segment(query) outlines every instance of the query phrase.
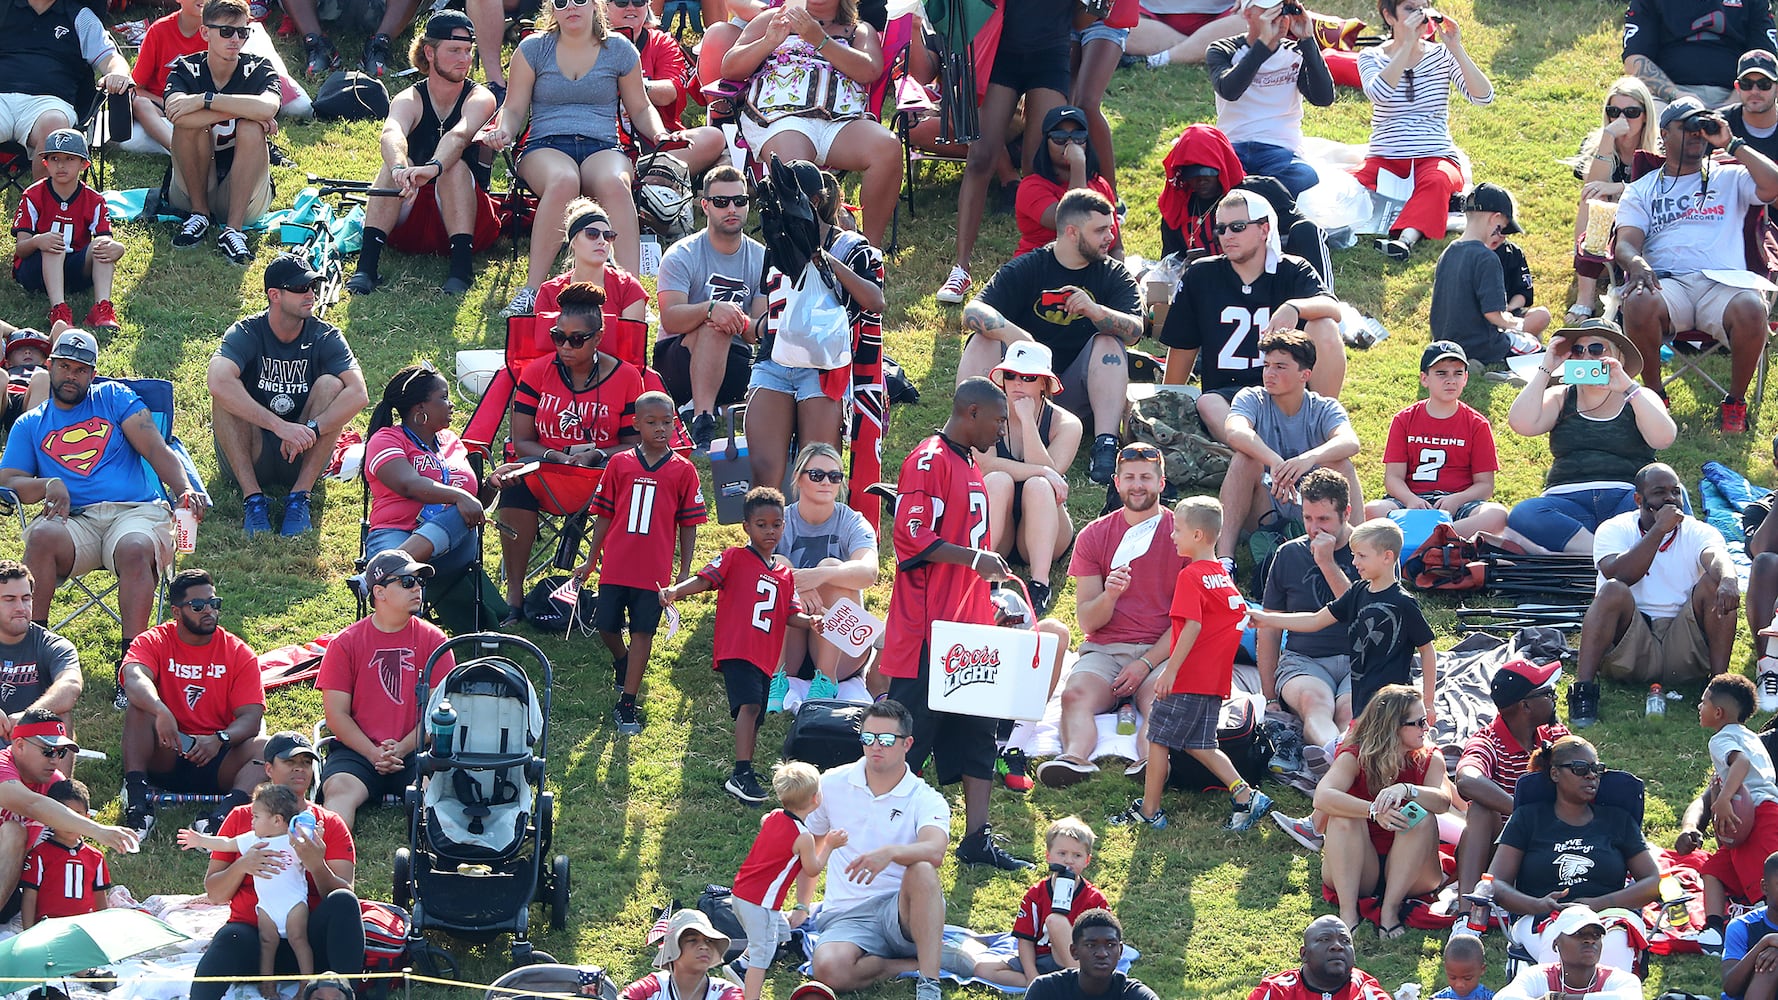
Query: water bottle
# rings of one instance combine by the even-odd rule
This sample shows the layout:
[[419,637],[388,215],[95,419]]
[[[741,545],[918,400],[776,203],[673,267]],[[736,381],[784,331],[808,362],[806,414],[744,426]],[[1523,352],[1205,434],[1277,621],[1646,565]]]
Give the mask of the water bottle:
[[457,724],[457,713],[448,700],[442,700],[431,716],[432,744],[432,752],[435,757],[452,757],[454,732]]
[[1662,874],[1659,885],[1663,909],[1667,922],[1676,933],[1684,933],[1690,929],[1691,922],[1687,905],[1690,899],[1674,876],[1670,874]]
[[1127,699],[1119,703],[1116,714],[1116,731],[1118,735],[1133,736],[1137,730],[1137,714],[1132,702]]
[[1468,929],[1478,935],[1483,934],[1487,931],[1491,915],[1494,890],[1494,877],[1489,872],[1484,874],[1470,893],[1464,898],[1472,904],[1467,919]]
[[1645,716],[1665,715],[1666,711],[1665,699],[1663,695],[1661,685],[1657,683],[1651,686],[1645,705]]
[[1071,912],[1074,898],[1078,885],[1078,878],[1072,870],[1064,865],[1053,863],[1049,866],[1052,874],[1051,883],[1051,913],[1067,914]]

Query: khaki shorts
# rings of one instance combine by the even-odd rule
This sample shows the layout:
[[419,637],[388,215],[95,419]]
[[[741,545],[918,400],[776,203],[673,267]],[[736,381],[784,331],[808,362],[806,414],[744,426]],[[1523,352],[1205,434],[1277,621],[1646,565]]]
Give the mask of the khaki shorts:
[[1727,343],[1727,333],[1723,324],[1723,318],[1731,302],[1739,295],[1745,294],[1758,297],[1763,304],[1769,304],[1766,297],[1755,291],[1713,281],[1700,272],[1661,277],[1659,292],[1666,306],[1672,331],[1699,330],[1722,342]]
[[[225,219],[231,206],[231,186],[234,176],[232,171],[227,175],[211,177],[208,198],[211,215],[218,221]],[[274,195],[269,170],[266,179],[259,191],[252,192],[244,218],[250,222],[264,215],[269,208]],[[191,212],[191,201],[185,181],[176,168],[171,171],[171,177],[168,187],[168,200],[172,208],[178,212],[187,213]]]
[[1083,641],[1077,649],[1077,658],[1073,668],[1075,674],[1083,673],[1104,679],[1109,684],[1114,682],[1123,669],[1125,662],[1143,654],[1152,647],[1153,643],[1116,643],[1100,644]]
[[53,111],[60,111],[69,123],[78,124],[78,118],[73,108],[64,100],[56,96],[21,94],[0,94],[0,142],[15,142],[26,144],[37,121],[43,114]]
[[102,567],[112,571],[116,570],[115,553],[117,545],[128,535],[138,533],[147,535],[155,542],[157,551],[156,573],[171,564],[173,553],[173,519],[169,508],[161,502],[101,502],[84,507],[65,521],[65,527],[74,544],[75,556],[70,575],[78,577]]
[[1673,684],[1704,679],[1710,675],[1710,651],[1704,634],[1696,619],[1692,602],[1688,600],[1674,618],[1652,619],[1638,613],[1620,640],[1606,654],[1599,668],[1601,674],[1615,681],[1645,684],[1657,682],[1669,687]]

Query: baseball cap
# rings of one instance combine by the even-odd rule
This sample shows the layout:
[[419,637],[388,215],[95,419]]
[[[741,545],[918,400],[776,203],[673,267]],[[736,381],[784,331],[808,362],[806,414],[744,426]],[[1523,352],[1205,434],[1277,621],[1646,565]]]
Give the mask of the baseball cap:
[[1549,928],[1551,932],[1550,940],[1563,935],[1571,935],[1588,926],[1600,927],[1603,931],[1605,925],[1598,913],[1589,906],[1582,904],[1576,904],[1561,908]]
[[1046,113],[1042,128],[1045,133],[1054,130],[1064,122],[1072,122],[1084,129],[1089,127],[1084,111],[1076,106],[1068,105],[1061,105],[1051,109]]
[[1462,346],[1450,340],[1437,340],[1429,344],[1423,351],[1420,363],[1420,371],[1423,373],[1429,370],[1440,361],[1449,358],[1453,358],[1467,365],[1469,360]]
[[1547,689],[1553,689],[1561,670],[1559,661],[1538,665],[1522,657],[1518,657],[1508,661],[1497,670],[1490,682],[1490,696],[1497,709],[1504,709],[1520,702],[1537,692]]
[[282,731],[270,736],[265,747],[265,758],[268,762],[275,760],[288,760],[301,755],[306,755],[318,761],[319,757],[308,735],[294,731]]
[[49,355],[50,359],[64,358],[96,367],[98,347],[96,340],[89,332],[77,329],[70,329],[64,331],[57,339],[53,349]]
[[1698,98],[1690,95],[1685,95],[1669,104],[1660,114],[1659,126],[1664,129],[1675,123],[1709,113],[1708,110]]
[[[453,9],[446,9],[433,14],[426,21],[424,37],[431,40],[462,40],[473,41],[475,37],[474,24],[466,13]],[[465,34],[461,35],[454,34],[460,31]]]
[[30,345],[38,346],[47,352],[51,345],[49,336],[40,331],[29,328],[19,328],[8,336],[5,343],[5,352],[8,357],[15,348]]
[[83,134],[73,129],[60,129],[50,133],[45,139],[42,147],[38,153],[39,158],[54,153],[59,153],[77,156],[84,160],[91,160],[88,145]]
[[1465,212],[1497,212],[1506,216],[1507,222],[1504,230],[1505,234],[1516,234],[1523,231],[1516,221],[1516,206],[1510,193],[1504,188],[1495,184],[1485,182],[1474,187],[1466,199],[1463,208]]
[[13,738],[26,738],[33,739],[48,747],[78,747],[76,741],[69,736],[66,723],[59,719],[17,724],[12,731]]
[[267,267],[264,273],[264,289],[269,290],[274,289],[285,290],[306,289],[309,285],[323,277],[321,273],[314,271],[306,260],[294,254],[285,252],[278,255]]
[[836,1000],[836,995],[832,989],[826,985],[817,981],[810,981],[796,987],[790,995],[789,1000]]
[[1738,61],[1736,75],[1738,77],[1753,73],[1762,74],[1769,79],[1778,80],[1778,56],[1769,50],[1758,49],[1745,52]]
[[403,575],[412,574],[424,577],[432,577],[434,570],[432,566],[414,559],[411,554],[401,549],[389,549],[378,553],[367,562],[364,573],[366,587],[373,587],[385,584]]

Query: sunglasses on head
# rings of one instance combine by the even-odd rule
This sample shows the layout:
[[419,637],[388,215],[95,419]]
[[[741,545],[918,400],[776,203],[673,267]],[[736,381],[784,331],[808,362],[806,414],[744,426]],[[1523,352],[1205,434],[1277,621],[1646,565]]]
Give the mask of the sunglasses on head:
[[861,732],[860,737],[861,746],[868,747],[874,744],[886,748],[894,747],[900,739],[904,738],[901,734],[893,733],[877,733]]
[[1244,220],[1228,223],[1216,223],[1211,227],[1214,234],[1219,237],[1229,232],[1243,233],[1250,227],[1262,224],[1264,220]]
[[1593,762],[1591,763],[1577,760],[1554,765],[1557,770],[1566,770],[1577,777],[1596,776],[1601,776],[1609,769],[1602,763]]
[[840,470],[805,469],[804,474],[810,481],[815,483],[828,482],[839,484],[843,482],[845,474]]
[[583,346],[598,336],[598,331],[585,333],[567,334],[559,328],[551,328],[550,335],[552,342],[558,347],[566,345],[577,349]]
[[1625,108],[1614,106],[1606,106],[1604,110],[1605,116],[1608,120],[1615,120],[1621,117],[1633,120],[1641,118],[1645,110],[1640,106],[1633,106]]
[[1569,347],[1569,357],[1578,359],[1584,357],[1590,357],[1597,358],[1605,356],[1609,346],[1602,342],[1595,342],[1590,344],[1574,344]]
[[247,39],[251,31],[251,25],[241,26],[210,24],[206,24],[202,26],[215,32],[223,39]]
[[1402,727],[1413,727],[1425,730],[1429,725],[1429,721],[1427,717],[1423,715],[1417,719],[1403,720]]
[[1737,80],[1737,87],[1744,91],[1752,90],[1771,91],[1777,83],[1772,79],[1763,77],[1742,77]]
[[590,225],[580,230],[579,235],[586,235],[592,237],[595,241],[602,240],[609,242],[614,241],[618,233],[614,230],[601,228]]
[[1056,129],[1047,133],[1047,137],[1050,141],[1067,144],[1087,144],[1088,136],[1084,130],[1070,129]]
[[1133,460],[1155,461],[1162,457],[1162,453],[1157,447],[1147,444],[1137,443],[1124,446],[1117,455],[1120,461]]
[[31,740],[46,759],[59,759],[66,758],[74,752],[74,748],[66,746],[53,747]]
[[707,196],[706,200],[715,208],[727,208],[731,206],[745,208],[750,204],[750,195],[733,195],[731,196]]
[[199,612],[209,609],[220,610],[224,601],[219,597],[204,599],[190,599],[177,606],[183,606]]

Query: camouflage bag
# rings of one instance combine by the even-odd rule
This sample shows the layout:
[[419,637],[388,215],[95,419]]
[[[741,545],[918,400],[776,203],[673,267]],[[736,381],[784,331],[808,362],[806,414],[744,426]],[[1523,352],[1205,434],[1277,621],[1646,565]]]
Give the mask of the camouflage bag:
[[1196,393],[1162,389],[1133,403],[1126,425],[1128,440],[1155,444],[1163,452],[1168,483],[1181,492],[1218,488],[1221,484],[1233,453],[1230,448],[1217,442],[1204,433],[1195,409]]

